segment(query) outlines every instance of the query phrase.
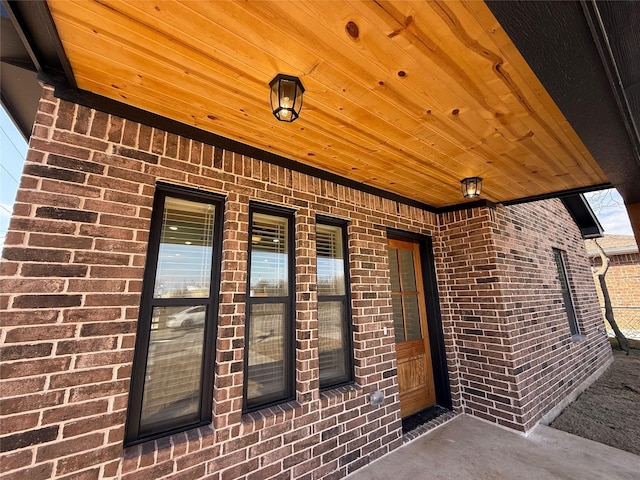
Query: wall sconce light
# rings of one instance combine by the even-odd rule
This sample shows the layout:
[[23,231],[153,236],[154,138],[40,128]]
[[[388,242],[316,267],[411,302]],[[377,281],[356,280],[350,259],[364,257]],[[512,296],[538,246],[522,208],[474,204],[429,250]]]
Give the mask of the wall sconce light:
[[478,177],[472,177],[461,180],[461,192],[465,198],[474,198],[480,196],[482,188],[482,178]]
[[279,121],[288,122],[292,122],[298,118],[302,106],[303,96],[305,90],[299,78],[289,75],[279,74],[271,80],[270,85],[271,92],[270,97],[272,111],[274,115]]

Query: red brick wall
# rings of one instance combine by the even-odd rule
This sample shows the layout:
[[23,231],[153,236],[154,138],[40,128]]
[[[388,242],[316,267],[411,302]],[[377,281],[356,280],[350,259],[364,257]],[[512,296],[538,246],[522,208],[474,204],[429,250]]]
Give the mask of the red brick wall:
[[[514,368],[519,394],[516,403],[522,410],[522,420],[516,417],[516,422],[524,424],[525,430],[531,427],[560,400],[573,390],[611,357],[610,346],[601,331],[603,327],[602,317],[598,307],[591,272],[583,242],[578,229],[558,199],[509,207],[497,220],[501,233],[495,237],[499,255],[505,262],[504,274],[509,288],[504,298],[514,360]],[[580,335],[577,339],[571,337],[551,248],[562,249]]]
[[[443,259],[438,276],[441,283],[443,317],[454,327],[450,347],[457,352],[463,408],[468,413],[519,430],[529,430],[549,410],[609,359],[611,354],[607,341],[599,330],[603,325],[587,257],[579,231],[558,199],[508,207],[486,208],[443,215],[439,245]],[[552,248],[563,250],[581,336],[572,339],[554,262]]]
[[[399,411],[386,239],[386,227],[433,235],[453,407],[519,429],[529,428],[544,412],[607,359],[603,341],[596,333],[598,308],[593,283],[583,284],[588,265],[578,231],[559,202],[505,208],[468,210],[440,216],[56,99],[48,88],[42,100],[3,253],[2,267],[2,387],[0,439],[4,451],[1,468],[6,478],[203,478],[338,478],[399,446],[402,441]],[[125,449],[122,445],[142,279],[155,183],[160,180],[226,194],[224,230],[212,425]],[[248,234],[248,206],[250,199],[296,208],[296,401],[249,414],[242,414],[243,356]],[[314,221],[316,213],[349,219],[348,235],[354,332],[355,386],[318,392],[318,345],[316,306]],[[586,339],[571,341],[554,282],[550,247],[566,248],[573,286],[586,292],[577,294],[576,311]],[[379,407],[369,405],[369,392],[383,389],[386,403]]]

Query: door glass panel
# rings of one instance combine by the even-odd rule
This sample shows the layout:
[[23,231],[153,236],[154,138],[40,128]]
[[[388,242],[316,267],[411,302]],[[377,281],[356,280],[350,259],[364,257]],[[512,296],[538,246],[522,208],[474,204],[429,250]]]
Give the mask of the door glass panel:
[[399,292],[400,290],[399,269],[397,256],[399,251],[395,248],[389,248],[388,250],[390,267],[391,287],[393,292]]
[[198,419],[206,310],[205,306],[191,307],[154,307],[145,378],[140,425],[140,432],[144,433],[148,430],[152,430],[154,425],[168,420],[193,417],[193,421]]
[[404,324],[403,317],[402,299],[402,295],[392,295],[393,316],[395,336],[395,342],[404,342],[405,340]]
[[405,318],[408,340],[422,339],[418,301],[418,296],[414,293],[409,295],[404,295],[405,311]]
[[154,298],[163,298],[208,297],[210,288],[213,235],[213,225],[215,209],[213,205],[167,197],[165,201],[154,291]]
[[400,262],[400,267],[402,278],[402,288],[403,292],[409,291],[413,292],[416,291],[416,283],[415,274],[413,252],[410,250],[402,249],[399,250]]

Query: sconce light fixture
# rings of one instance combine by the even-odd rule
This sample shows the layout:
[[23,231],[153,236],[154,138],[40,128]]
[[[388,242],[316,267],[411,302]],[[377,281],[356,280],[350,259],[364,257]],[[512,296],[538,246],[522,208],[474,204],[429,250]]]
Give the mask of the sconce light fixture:
[[274,115],[279,121],[288,122],[292,122],[298,118],[302,107],[303,95],[305,90],[299,78],[290,75],[278,74],[271,81],[269,85],[271,90],[270,98],[272,111]]
[[462,195],[466,198],[474,198],[480,196],[482,188],[482,178],[478,177],[472,177],[461,180],[461,189]]

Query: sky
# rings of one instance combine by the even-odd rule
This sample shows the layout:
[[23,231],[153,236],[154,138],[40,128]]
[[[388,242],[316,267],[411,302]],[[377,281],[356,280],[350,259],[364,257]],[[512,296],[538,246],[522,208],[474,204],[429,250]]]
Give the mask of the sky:
[[27,145],[24,139],[15,126],[9,116],[5,113],[4,109],[0,109],[0,248],[1,250],[5,238],[18,184],[21,174],[27,149]]
[[609,189],[596,192],[592,192],[584,194],[601,224],[606,234],[633,235],[631,224],[622,198],[615,189]]
[[[13,123],[4,110],[0,108],[0,250],[4,243],[10,216],[27,149],[27,144]],[[589,193],[586,196],[604,229],[606,234],[615,234],[632,235],[632,229],[622,199],[615,189],[605,191]]]

